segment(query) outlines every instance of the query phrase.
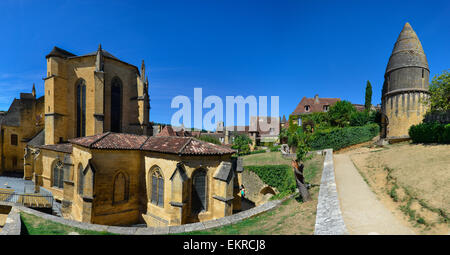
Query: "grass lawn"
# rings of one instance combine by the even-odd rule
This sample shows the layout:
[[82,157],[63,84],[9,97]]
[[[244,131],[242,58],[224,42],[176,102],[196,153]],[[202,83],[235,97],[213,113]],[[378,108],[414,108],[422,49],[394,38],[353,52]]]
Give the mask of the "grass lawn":
[[114,235],[114,234],[106,231],[100,232],[80,229],[78,228],[72,227],[46,220],[40,217],[34,215],[21,212],[20,215],[23,223],[29,235],[67,235],[72,232],[75,232],[81,235]]
[[[273,210],[242,221],[238,223],[219,228],[203,231],[196,231],[182,234],[189,235],[253,235],[268,235],[272,234],[281,235],[286,235],[290,234],[297,235],[312,235],[314,231],[318,195],[319,191],[319,187],[323,164],[324,157],[320,155],[315,155],[314,158],[306,162],[305,167],[305,178],[308,183],[316,184],[309,190],[313,200],[303,203],[298,195],[283,202],[280,206]],[[247,158],[254,160],[255,155],[259,158],[264,155],[271,155],[268,157],[277,157],[273,154],[282,154],[279,152],[267,153],[244,156],[244,166]],[[252,164],[256,163],[253,160]],[[272,162],[270,164],[276,164]]]
[[290,165],[291,160],[282,157],[281,152],[265,152],[267,153],[263,153],[248,155],[242,156],[244,166],[253,165]]

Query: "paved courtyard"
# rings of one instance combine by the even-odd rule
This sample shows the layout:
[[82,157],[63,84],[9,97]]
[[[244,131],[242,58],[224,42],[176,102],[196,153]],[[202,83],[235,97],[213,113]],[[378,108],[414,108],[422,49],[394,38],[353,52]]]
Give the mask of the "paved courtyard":
[[[21,178],[10,177],[0,176],[0,189],[11,189],[15,191],[17,193],[34,193],[34,184],[33,182],[29,180],[25,180]],[[48,194],[44,190],[43,193]]]

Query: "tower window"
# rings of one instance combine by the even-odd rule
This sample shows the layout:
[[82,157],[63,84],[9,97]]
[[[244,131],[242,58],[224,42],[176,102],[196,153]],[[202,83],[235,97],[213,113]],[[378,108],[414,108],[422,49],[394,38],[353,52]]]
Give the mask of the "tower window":
[[121,132],[121,115],[122,101],[122,85],[120,80],[117,76],[112,80],[111,89],[111,131],[114,132]]
[[18,144],[18,136],[15,134],[11,134],[11,145],[13,145],[17,146]]
[[77,137],[84,137],[86,134],[86,86],[84,80],[79,80],[79,81],[77,85]]
[[422,78],[424,78],[424,69],[422,67]]

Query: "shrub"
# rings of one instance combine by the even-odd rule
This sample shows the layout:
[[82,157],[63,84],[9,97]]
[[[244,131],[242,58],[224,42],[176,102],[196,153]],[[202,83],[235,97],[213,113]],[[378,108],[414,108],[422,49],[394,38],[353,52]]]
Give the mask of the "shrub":
[[234,139],[232,146],[233,149],[237,149],[239,155],[245,155],[250,153],[250,148],[249,144],[253,143],[252,142],[252,141],[248,136],[244,134],[239,134],[241,135],[237,135]]
[[262,181],[266,184],[277,189],[281,193],[287,194],[295,192],[296,188],[295,178],[294,177],[293,172],[290,166],[286,165],[266,165],[262,166],[245,166],[245,168],[257,174]]
[[267,151],[263,149],[259,149],[261,150],[255,150],[248,153],[251,154],[255,154],[264,153]]
[[353,112],[350,116],[350,125],[353,126],[363,126],[370,123],[371,122],[373,122],[373,119],[374,115],[373,115],[368,111],[363,111],[361,112]]
[[221,145],[221,143],[219,139],[215,137],[206,135],[202,135],[197,139],[204,141],[219,145]]
[[376,124],[369,124],[369,125],[353,127],[348,127],[336,129],[325,130],[319,131],[314,133],[311,138],[309,143],[311,148],[315,150],[330,148],[334,150],[338,150],[345,147],[364,142],[369,141],[379,133],[379,126]]
[[269,147],[269,149],[271,152],[275,152],[280,150],[281,146],[282,145],[279,145],[275,146]]
[[417,125],[412,125],[409,130],[409,135],[414,143],[450,143],[450,124],[441,124],[437,122],[431,123],[421,123]]
[[331,106],[329,111],[327,112],[330,123],[334,126],[344,127],[349,125],[350,123],[350,117],[352,113],[356,112],[356,108],[348,101],[343,100],[345,101],[339,101],[332,106]]
[[314,127],[315,130],[322,129],[322,128],[330,126],[329,119],[327,112],[316,112],[314,113],[301,115],[302,122],[302,126],[305,127],[308,125],[308,123],[313,123],[311,124],[313,125],[309,124],[311,127]]

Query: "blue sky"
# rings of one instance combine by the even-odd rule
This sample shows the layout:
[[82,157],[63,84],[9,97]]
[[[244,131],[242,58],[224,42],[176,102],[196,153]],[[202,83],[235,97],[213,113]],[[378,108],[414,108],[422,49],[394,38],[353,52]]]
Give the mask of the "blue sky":
[[280,96],[280,114],[290,114],[303,96],[312,97],[317,94],[322,97],[336,97],[363,105],[366,81],[370,80],[373,87],[373,104],[380,103],[381,90],[385,68],[394,44],[406,21],[410,23],[422,42],[431,70],[431,76],[450,68],[450,1],[273,1],[120,1],[49,1],[1,0],[0,5],[0,110],[7,110],[14,97],[19,97],[19,92],[31,92],[32,82],[36,83],[38,97],[43,95],[46,67],[45,56],[56,45],[77,55],[95,51],[99,43],[116,57],[139,67],[142,59],[146,61],[149,78],[151,104],[150,121],[169,123],[172,115],[177,110],[169,108],[172,98],[178,95],[193,97],[194,86],[203,88],[203,98],[209,95],[226,96]]

